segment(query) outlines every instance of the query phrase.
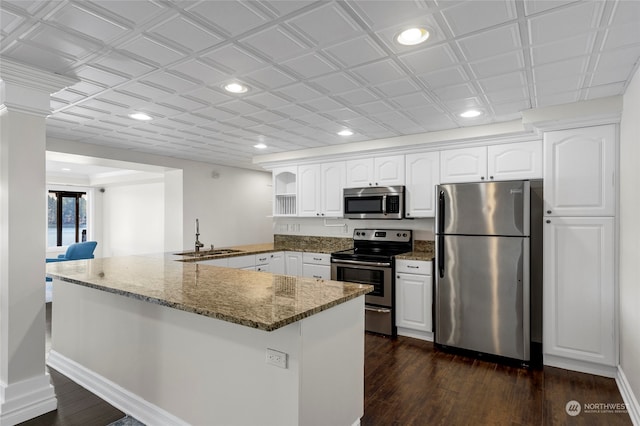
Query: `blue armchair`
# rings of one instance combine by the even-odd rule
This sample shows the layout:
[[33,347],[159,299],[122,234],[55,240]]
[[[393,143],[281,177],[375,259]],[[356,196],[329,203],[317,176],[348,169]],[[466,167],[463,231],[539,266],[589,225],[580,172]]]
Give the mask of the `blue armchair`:
[[46,261],[47,263],[73,260],[88,259],[95,258],[93,253],[97,245],[97,241],[89,241],[87,242],[83,242],[70,244],[67,249],[66,253],[60,255],[56,258],[47,258]]

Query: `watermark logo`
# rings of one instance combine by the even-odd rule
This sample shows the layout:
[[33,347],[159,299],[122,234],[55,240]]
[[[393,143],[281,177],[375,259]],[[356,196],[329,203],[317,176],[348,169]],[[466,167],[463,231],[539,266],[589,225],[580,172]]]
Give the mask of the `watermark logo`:
[[572,401],[568,401],[565,407],[565,409],[566,413],[570,416],[576,416],[580,414],[581,410],[581,404],[574,400],[570,400]]

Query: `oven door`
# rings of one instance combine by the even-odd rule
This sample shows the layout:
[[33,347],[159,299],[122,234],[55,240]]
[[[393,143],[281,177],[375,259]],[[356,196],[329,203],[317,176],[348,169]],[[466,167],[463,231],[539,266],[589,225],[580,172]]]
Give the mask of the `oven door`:
[[387,307],[393,307],[393,283],[392,266],[390,262],[367,262],[339,259],[332,259],[331,268],[331,280],[354,282],[361,284],[373,285],[374,290],[365,296],[365,303]]

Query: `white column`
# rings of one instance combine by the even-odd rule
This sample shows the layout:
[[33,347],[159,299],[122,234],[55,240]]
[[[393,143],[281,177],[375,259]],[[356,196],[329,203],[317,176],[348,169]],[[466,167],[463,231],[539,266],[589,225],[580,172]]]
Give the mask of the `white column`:
[[45,367],[45,302],[46,210],[45,160],[46,142],[46,117],[50,112],[50,94],[73,84],[76,80],[40,71],[2,58],[0,65],[0,357],[0,426],[13,425],[56,409],[57,401]]

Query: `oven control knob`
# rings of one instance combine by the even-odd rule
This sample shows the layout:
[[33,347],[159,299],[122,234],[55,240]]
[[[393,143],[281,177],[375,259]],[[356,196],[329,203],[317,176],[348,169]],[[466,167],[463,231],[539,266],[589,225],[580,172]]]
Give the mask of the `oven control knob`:
[[401,237],[401,233],[397,233],[397,237]]

